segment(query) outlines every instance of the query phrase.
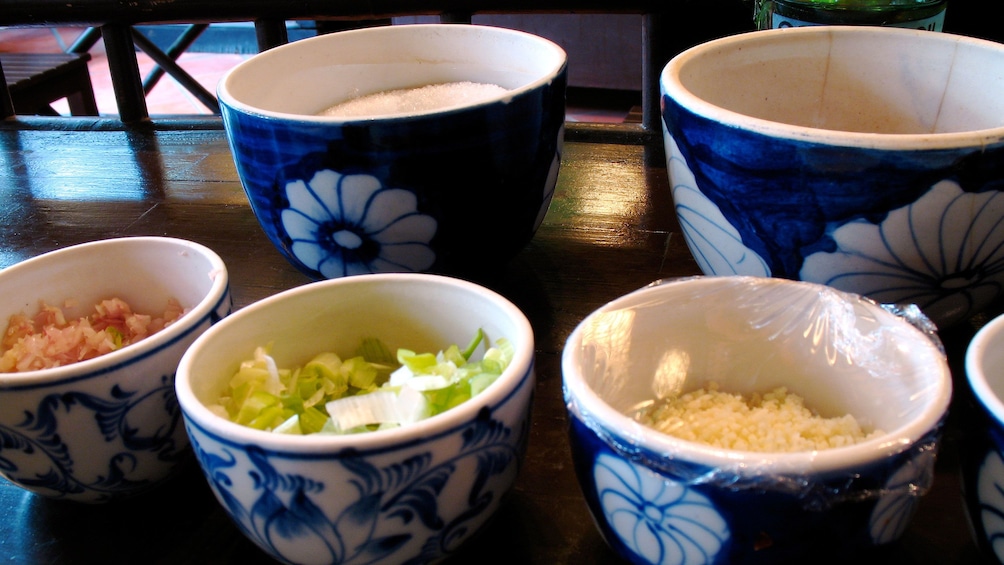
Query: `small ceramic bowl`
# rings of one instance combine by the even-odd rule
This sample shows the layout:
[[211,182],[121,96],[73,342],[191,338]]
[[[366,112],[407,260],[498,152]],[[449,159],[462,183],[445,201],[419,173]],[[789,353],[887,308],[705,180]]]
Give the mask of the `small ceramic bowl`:
[[[951,398],[952,382],[944,354],[932,335],[870,301],[820,285],[774,278],[698,277],[655,284],[612,301],[587,317],[569,337],[561,360],[575,469],[591,513],[608,545],[633,563],[798,563],[895,541],[905,531],[920,498],[930,487],[942,423]],[[750,395],[784,387],[824,417],[851,415],[873,436],[853,445],[808,451],[750,451],[719,447],[666,435],[632,416],[654,403],[715,384],[726,393]]]
[[184,352],[194,339],[231,311],[227,271],[222,260],[210,249],[189,241],[160,237],[128,237],[90,242],[53,251],[0,270],[0,317],[6,329],[9,317],[18,313],[34,315],[41,301],[60,308],[70,300],[76,305],[63,308],[68,320],[90,315],[99,301],[115,297],[123,299],[136,312],[154,315],[164,312],[170,298],[176,299],[186,311],[177,321],[145,339],[93,359],[49,369],[0,374],[0,474],[17,485],[47,497],[92,503],[111,501],[140,493],[165,481],[190,454],[174,391],[175,370]]
[[[196,455],[217,498],[243,533],[274,558],[288,563],[425,563],[449,556],[493,515],[516,478],[526,448],[534,383],[532,327],[520,310],[504,298],[480,286],[457,279],[428,274],[407,273],[362,275],[312,283],[265,299],[230,316],[197,341],[181,361],[176,390]],[[359,434],[289,436],[244,427],[215,414],[207,406],[215,403],[242,361],[251,357],[254,347],[272,343],[271,353],[279,367],[299,366],[323,350],[350,357],[363,338],[378,337],[392,350],[402,346],[417,351],[438,351],[453,343],[465,345],[480,327],[491,341],[503,336],[514,343],[516,354],[504,373],[479,395],[436,416],[396,429]]]
[[[464,24],[390,25],[335,33],[293,42],[257,55],[230,70],[217,87],[226,131],[241,181],[262,228],[286,258],[307,275],[319,279],[378,272],[426,272],[488,278],[502,270],[508,261],[529,242],[546,213],[557,179],[564,129],[566,53],[553,42],[518,31]],[[328,107],[354,97],[437,84],[458,82],[488,83],[508,89],[481,101],[427,111],[343,118],[318,115]]]
[[1004,493],[1004,408],[1004,316],[999,316],[979,330],[968,347],[965,362],[965,370],[976,408],[967,428],[963,453],[963,481],[970,522],[977,541],[987,556],[997,563],[1004,563]]
[[979,313],[1001,295],[1004,284],[1004,204],[1004,99],[994,94],[1004,89],[1004,44],[948,34],[886,27],[817,26],[740,34],[696,46],[672,59],[661,74],[664,137],[676,211],[691,250],[704,274],[770,276],[822,283],[884,302],[917,304],[941,328]]

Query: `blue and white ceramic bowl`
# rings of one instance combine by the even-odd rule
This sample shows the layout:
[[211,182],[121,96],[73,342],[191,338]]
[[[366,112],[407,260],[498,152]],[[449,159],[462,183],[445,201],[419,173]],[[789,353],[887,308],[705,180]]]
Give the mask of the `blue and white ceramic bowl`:
[[[518,31],[464,24],[384,26],[336,33],[298,41],[259,54],[232,69],[219,83],[218,91],[226,131],[240,178],[255,213],[268,237],[295,266],[315,279],[379,272],[433,272],[476,277],[495,275],[531,238],[544,217],[556,183],[562,148],[566,77],[566,53],[551,41]],[[483,102],[418,113],[352,118],[318,116],[327,107],[354,97],[392,90],[465,81],[498,85],[509,90]]]
[[[250,305],[215,326],[194,344],[178,367],[177,394],[196,454],[213,492],[242,532],[272,557],[290,563],[425,563],[450,556],[494,514],[518,475],[529,435],[531,399],[534,391],[533,336],[529,322],[517,307],[496,293],[469,282],[430,274],[394,273],[353,276],[308,284]],[[378,337],[390,347],[437,351],[453,343],[466,344],[480,327],[491,341],[504,336],[515,344],[516,354],[505,372],[479,395],[445,412],[409,426],[364,434],[295,436],[265,432],[238,425],[212,412],[206,404],[215,404],[242,360],[250,358],[255,347],[271,343],[277,366],[299,366],[323,350],[349,357],[364,337]]]
[[664,68],[661,78],[664,139],[676,211],[691,251],[705,274],[770,276],[817,282],[871,297],[882,303],[917,304],[938,326],[949,326],[984,309],[1000,295],[1004,282],[1004,158],[1004,98],[994,94],[1004,89],[1004,44],[947,34],[885,27],[822,26],[741,34],[705,43],[678,55]]
[[[119,296],[137,312],[155,315],[163,312],[172,297],[188,311],[174,323],[141,341],[96,358],[55,368],[15,373],[0,373],[0,475],[18,485],[46,497],[92,503],[105,502],[133,495],[159,485],[191,457],[174,390],[175,370],[184,352],[199,335],[231,311],[227,271],[222,260],[210,249],[189,241],[160,237],[130,237],[97,241],[56,250],[0,270],[0,317],[6,329],[8,318],[15,313],[35,314],[41,301],[63,308],[68,319],[89,315],[99,301]],[[64,307],[69,300],[76,305]]]
[[[805,563],[895,541],[906,530],[920,499],[930,488],[942,423],[951,398],[952,382],[946,359],[933,335],[868,300],[821,285],[775,278],[701,277],[657,283],[612,301],[587,317],[569,337],[561,360],[574,464],[585,499],[605,541],[625,559],[641,564]],[[719,448],[666,435],[634,419],[631,415],[656,401],[708,386],[714,382],[725,392],[747,395],[783,388],[804,398],[806,406],[827,417],[853,415],[865,430],[883,430],[858,444],[814,451],[758,452]]]
[[968,347],[965,362],[965,370],[975,409],[967,423],[963,455],[963,482],[971,526],[977,541],[988,557],[997,563],[1004,563],[1004,476],[1004,314],[994,319],[979,330]]

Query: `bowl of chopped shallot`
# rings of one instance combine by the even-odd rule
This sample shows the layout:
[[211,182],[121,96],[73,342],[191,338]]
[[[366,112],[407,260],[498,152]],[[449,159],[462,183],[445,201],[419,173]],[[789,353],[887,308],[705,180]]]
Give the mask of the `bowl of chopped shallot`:
[[274,559],[289,563],[424,563],[449,558],[495,514],[516,480],[528,439],[535,377],[533,331],[523,312],[506,298],[482,286],[456,278],[420,273],[381,273],[339,278],[307,284],[252,303],[213,327],[197,340],[179,363],[176,392],[195,453],[211,489],[242,533]]
[[0,319],[6,323],[0,348],[0,476],[43,497],[89,503],[101,503],[133,496],[158,486],[173,475],[191,456],[174,390],[175,371],[184,352],[199,335],[232,311],[228,277],[224,262],[215,252],[195,242],[165,237],[125,237],[94,241],[57,249],[0,270]]
[[597,525],[610,546],[633,563],[797,563],[836,558],[842,562],[898,540],[907,529],[921,498],[930,489],[942,427],[952,394],[951,374],[933,325],[918,309],[890,307],[822,285],[779,278],[736,277],[691,277],[661,281],[611,301],[588,316],[571,334],[563,351],[562,370],[573,458],[580,486]]

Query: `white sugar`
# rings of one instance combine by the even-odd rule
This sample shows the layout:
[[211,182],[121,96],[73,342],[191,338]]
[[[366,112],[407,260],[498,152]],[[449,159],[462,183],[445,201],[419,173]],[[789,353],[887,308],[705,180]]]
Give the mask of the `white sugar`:
[[467,82],[452,82],[419,87],[387,91],[358,97],[332,106],[321,112],[321,116],[346,117],[356,117],[382,115],[395,115],[419,113],[474,104],[496,97],[508,90],[495,84]]

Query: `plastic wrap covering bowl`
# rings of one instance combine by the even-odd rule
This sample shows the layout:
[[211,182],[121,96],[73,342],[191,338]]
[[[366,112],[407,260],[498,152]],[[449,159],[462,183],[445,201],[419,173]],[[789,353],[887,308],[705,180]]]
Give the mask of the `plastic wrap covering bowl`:
[[[918,502],[931,485],[940,432],[952,392],[951,378],[940,343],[925,324],[918,325],[865,299],[821,285],[780,279],[743,277],[698,277],[657,283],[610,302],[587,317],[569,337],[562,356],[563,387],[570,421],[569,433],[577,475],[592,515],[607,543],[630,562],[648,564],[701,564],[806,562],[897,540],[907,527]],[[853,416],[863,429],[876,432],[860,442],[831,448],[796,451],[713,447],[710,443],[685,440],[657,431],[634,416],[652,403],[716,385],[723,392],[748,396],[782,387],[805,400],[805,405],[824,417]],[[770,428],[784,434],[784,425]]]
[[967,350],[965,367],[973,410],[968,416],[963,446],[963,482],[970,521],[976,540],[991,562],[1004,563],[1004,452],[1004,314],[992,320],[977,332]]
[[673,58],[661,73],[663,131],[675,209],[691,250],[705,275],[771,276],[821,283],[888,303],[916,304],[940,327],[947,327],[984,310],[1000,296],[1004,281],[1004,193],[1004,99],[996,94],[1004,88],[1004,44],[942,33],[884,27],[817,26],[742,34],[701,44]]
[[[282,254],[298,269],[315,279],[384,272],[429,272],[476,278],[492,278],[530,241],[546,213],[557,181],[564,131],[566,72],[566,53],[551,41],[519,31],[465,24],[418,24],[383,26],[333,33],[298,41],[260,53],[233,68],[221,80],[218,91],[226,133],[243,187],[263,230]],[[467,82],[500,86],[507,91],[476,102],[464,102],[437,109],[373,109],[374,115],[339,117],[322,115],[329,107],[358,97],[435,85]]]
[[[493,515],[516,480],[529,434],[531,400],[535,381],[533,363],[534,341],[529,322],[518,308],[494,292],[462,280],[428,274],[395,273],[361,275],[316,282],[266,298],[228,317],[192,346],[178,367],[177,394],[197,458],[217,499],[243,533],[271,557],[287,563],[425,563],[449,557]],[[511,341],[516,353],[504,372],[480,394],[433,417],[393,429],[343,435],[289,435],[244,427],[211,411],[243,360],[250,359],[255,348],[269,344],[277,367],[297,368],[321,352],[333,352],[347,360],[365,337],[381,339],[392,351],[402,347],[417,351],[438,351],[452,344],[466,344],[480,327],[491,342],[503,337]]]
[[182,355],[195,339],[232,310],[226,265],[212,250],[192,242],[164,237],[128,237],[91,242],[52,251],[0,270],[0,316],[5,328],[12,314],[36,315],[42,302],[62,309],[68,321],[93,314],[99,301],[122,298],[136,313],[162,316],[171,298],[187,311],[173,323],[140,341],[87,360],[45,369],[0,373],[0,474],[11,482],[45,497],[92,503],[106,502],[135,495],[163,483],[186,463],[191,464],[191,455],[174,389],[175,372]]

